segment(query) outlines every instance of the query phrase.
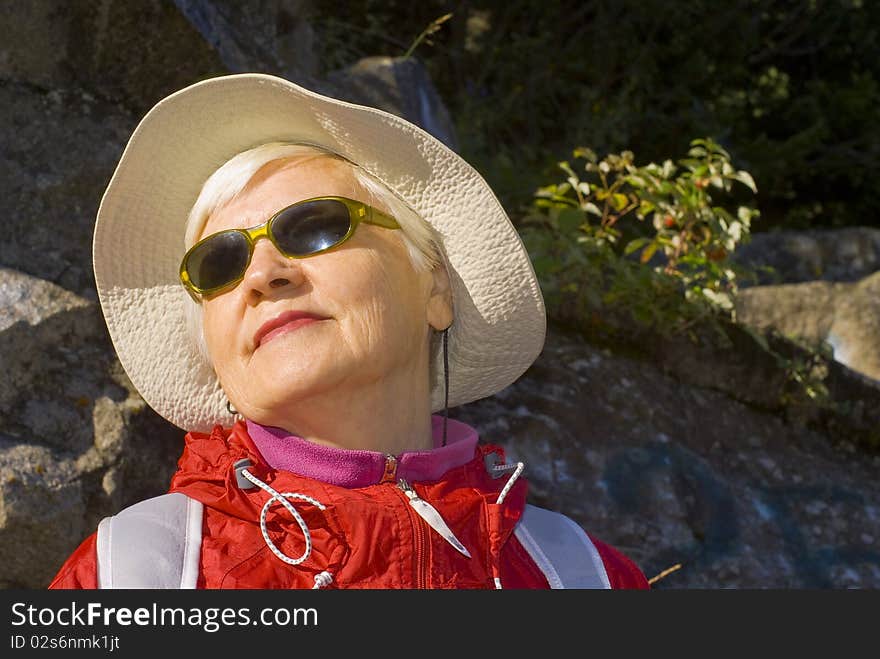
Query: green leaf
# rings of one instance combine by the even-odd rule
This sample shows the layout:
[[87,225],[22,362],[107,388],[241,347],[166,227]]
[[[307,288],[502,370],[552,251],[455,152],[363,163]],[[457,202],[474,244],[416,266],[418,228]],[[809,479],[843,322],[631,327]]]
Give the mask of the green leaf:
[[736,172],[732,177],[734,179],[742,183],[751,189],[753,193],[757,193],[756,185],[753,178],[749,172],[742,170]]
[[758,211],[744,206],[742,206],[737,208],[737,215],[738,219],[742,222],[745,227],[749,227],[752,218],[758,216]]
[[577,176],[570,166],[569,162],[565,161],[560,161],[557,166],[564,171],[570,179],[573,178],[577,180]]
[[598,217],[602,217],[602,212],[595,204],[591,202],[587,202],[583,207],[584,211],[592,214]]
[[624,255],[628,255],[634,252],[643,247],[651,241],[649,238],[643,238],[634,239],[627,243],[624,249]]
[[619,211],[626,207],[629,201],[628,197],[621,193],[614,193],[611,200],[612,206],[616,211]]
[[592,163],[597,163],[597,154],[593,150],[586,147],[579,147],[573,150],[573,157],[578,158],[582,158]]
[[642,252],[640,258],[640,262],[643,264],[647,263],[654,255],[658,247],[658,242],[651,242]]
[[656,208],[655,204],[649,201],[642,199],[640,203],[639,210],[639,215],[645,216],[654,211]]
[[636,174],[630,174],[625,180],[632,186],[638,188],[644,188],[648,185],[647,181],[643,177]]

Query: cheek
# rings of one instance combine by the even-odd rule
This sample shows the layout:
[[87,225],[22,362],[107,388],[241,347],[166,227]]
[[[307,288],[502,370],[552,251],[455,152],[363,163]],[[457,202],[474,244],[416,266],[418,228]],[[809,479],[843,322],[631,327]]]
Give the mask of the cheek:
[[408,351],[419,338],[425,314],[425,302],[419,294],[417,276],[410,268],[384,267],[381,263],[371,262],[350,271],[354,276],[338,288],[338,301],[345,304],[349,330],[349,337],[359,352],[367,353],[377,347],[402,352]]
[[228,310],[217,300],[206,302],[203,314],[203,326],[206,345],[215,367],[219,367],[230,357],[237,352],[233,342],[234,335],[230,330]]

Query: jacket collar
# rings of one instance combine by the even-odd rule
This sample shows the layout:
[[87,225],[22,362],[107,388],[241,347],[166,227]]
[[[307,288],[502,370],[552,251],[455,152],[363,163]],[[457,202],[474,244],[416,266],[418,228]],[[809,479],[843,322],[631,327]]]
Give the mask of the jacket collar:
[[452,419],[447,421],[447,446],[441,446],[443,433],[443,416],[435,414],[432,418],[432,431],[435,449],[419,451],[406,451],[396,456],[389,455],[374,451],[341,449],[316,444],[277,427],[262,425],[247,419],[245,423],[247,433],[257,451],[268,466],[334,485],[351,488],[365,487],[391,478],[403,478],[411,482],[435,481],[452,468],[460,466],[473,459],[478,440],[478,432],[468,424]]

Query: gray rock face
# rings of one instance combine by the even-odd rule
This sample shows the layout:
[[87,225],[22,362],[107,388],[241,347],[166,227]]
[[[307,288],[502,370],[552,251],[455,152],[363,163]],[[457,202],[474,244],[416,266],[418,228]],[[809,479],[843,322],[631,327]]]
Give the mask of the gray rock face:
[[217,54],[230,72],[264,71],[277,74],[294,81],[303,81],[316,75],[318,67],[314,52],[314,33],[306,18],[310,4],[309,0],[248,0],[240,2],[225,2],[213,0],[173,0],[174,4]]
[[6,240],[0,241],[0,264],[54,283],[93,300],[97,300],[91,264],[91,242],[94,222],[101,196],[136,121],[116,105],[101,100],[82,90],[45,90],[28,84],[7,82],[0,84],[0,123],[4,148],[0,152],[0,179],[3,183],[0,208],[8,232]]
[[329,74],[328,81],[335,91],[331,95],[352,102],[379,108],[398,115],[419,126],[439,139],[454,150],[458,148],[452,121],[424,67],[414,58],[368,57],[345,69]]
[[164,492],[182,446],[182,434],[146,407],[117,362],[98,305],[53,284],[12,270],[0,268],[0,362],[4,374],[0,380],[0,587],[44,587],[77,542],[93,531],[101,518],[143,498]]
[[837,361],[875,380],[880,381],[880,271],[853,283],[836,283],[821,281],[771,286],[755,286],[741,291],[736,308],[737,316],[741,321],[759,329],[775,328],[784,334],[795,337],[814,345],[824,342],[829,344]]
[[73,459],[61,459],[46,447],[21,443],[20,439],[0,434],[0,561],[0,587],[41,587],[47,584],[58,564],[70,551],[71,539],[85,537],[87,518],[83,514],[83,481],[77,477],[77,471]]
[[733,257],[735,261],[755,266],[770,266],[776,273],[762,273],[758,283],[762,285],[807,282],[817,280],[837,282],[855,282],[880,269],[880,229],[865,227],[849,227],[835,230],[785,231],[752,234],[751,241],[737,249]]
[[873,588],[880,586],[880,455],[865,454],[850,443],[832,444],[825,436],[788,424],[777,416],[738,402],[723,393],[689,385],[659,372],[654,366],[604,352],[573,336],[551,330],[543,354],[521,379],[496,396],[451,410],[450,414],[479,428],[482,439],[505,445],[509,460],[524,461],[533,503],[564,512],[583,525],[588,532],[628,553],[650,578],[677,565],[681,567],[653,584],[657,588]]
[[105,99],[125,104],[137,114],[142,113],[162,97],[202,77],[224,73],[225,69],[218,55],[169,0],[71,2],[60,3],[53,0],[30,0],[4,6],[4,19],[0,24],[0,80],[25,83],[45,89],[81,89]]

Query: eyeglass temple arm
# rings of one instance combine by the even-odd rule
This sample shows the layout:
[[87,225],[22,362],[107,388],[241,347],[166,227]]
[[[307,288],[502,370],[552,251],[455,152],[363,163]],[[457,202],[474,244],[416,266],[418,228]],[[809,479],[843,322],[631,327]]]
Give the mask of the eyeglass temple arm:
[[366,223],[380,226],[391,229],[400,229],[401,227],[397,221],[392,217],[370,206],[365,206],[367,213],[366,217],[362,221]]

